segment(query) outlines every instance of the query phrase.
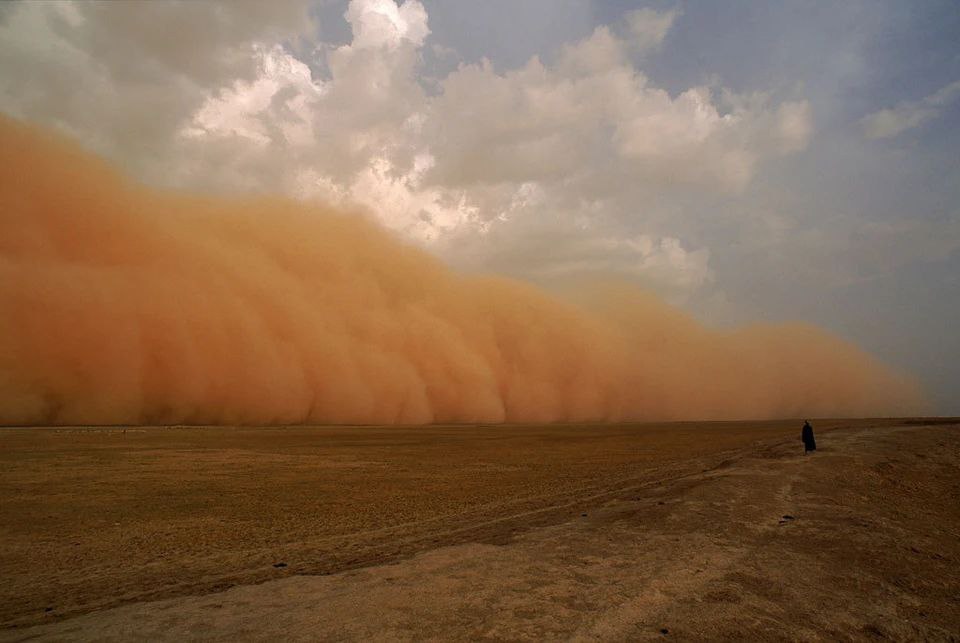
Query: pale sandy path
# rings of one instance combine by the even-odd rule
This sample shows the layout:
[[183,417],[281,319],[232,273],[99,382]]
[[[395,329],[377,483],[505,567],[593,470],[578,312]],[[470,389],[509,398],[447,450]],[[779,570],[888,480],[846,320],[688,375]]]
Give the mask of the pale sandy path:
[[129,605],[46,625],[1,633],[2,640],[446,640],[509,639],[638,640],[668,637],[683,639],[840,640],[898,639],[960,640],[960,428],[953,426],[841,430],[821,437],[821,451],[810,457],[799,456],[793,442],[755,449],[709,471],[641,489],[626,499],[603,499],[576,520],[526,532],[504,545],[468,544],[437,549],[400,562],[323,576],[298,576],[206,595]]

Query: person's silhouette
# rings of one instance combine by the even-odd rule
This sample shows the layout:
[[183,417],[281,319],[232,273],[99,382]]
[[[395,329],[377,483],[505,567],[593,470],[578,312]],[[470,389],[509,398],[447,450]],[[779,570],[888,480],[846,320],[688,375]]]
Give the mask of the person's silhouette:
[[802,428],[801,438],[804,444],[805,454],[816,450],[816,442],[814,436],[813,428],[806,419]]

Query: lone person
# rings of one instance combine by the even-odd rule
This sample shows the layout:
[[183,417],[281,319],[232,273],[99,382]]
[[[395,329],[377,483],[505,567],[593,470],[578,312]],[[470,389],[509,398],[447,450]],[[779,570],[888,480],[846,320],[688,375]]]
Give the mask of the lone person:
[[805,455],[810,452],[816,450],[816,444],[812,427],[809,422],[805,420],[802,430],[801,438],[804,444],[805,451]]

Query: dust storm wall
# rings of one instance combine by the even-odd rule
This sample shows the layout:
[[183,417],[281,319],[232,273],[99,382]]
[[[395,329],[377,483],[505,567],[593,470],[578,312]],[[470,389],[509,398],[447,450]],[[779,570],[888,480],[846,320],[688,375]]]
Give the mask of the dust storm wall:
[[916,385],[850,344],[807,324],[759,325],[726,332],[711,330],[653,297],[626,287],[596,287],[589,294],[590,303],[576,305],[517,281],[459,274],[357,215],[283,200],[213,199],[151,190],[126,179],[110,166],[55,135],[0,117],[0,418],[0,423],[383,423],[599,421],[906,414],[921,410],[924,401]]

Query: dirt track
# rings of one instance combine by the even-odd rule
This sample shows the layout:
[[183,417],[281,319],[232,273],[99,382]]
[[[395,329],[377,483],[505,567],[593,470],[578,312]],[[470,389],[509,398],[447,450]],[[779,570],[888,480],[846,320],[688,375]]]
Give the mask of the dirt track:
[[[294,636],[307,637],[537,637],[634,638],[668,631],[693,636],[922,636],[948,639],[960,623],[960,441],[956,427],[826,431],[828,423],[818,422],[823,449],[810,459],[798,454],[797,423],[593,427],[372,429],[178,429],[2,432],[3,615],[7,625],[48,622],[39,632],[72,637]],[[61,622],[64,616],[151,598],[192,594],[294,574],[323,574],[150,606],[141,604]],[[15,628],[5,635],[17,639],[29,631]]]

